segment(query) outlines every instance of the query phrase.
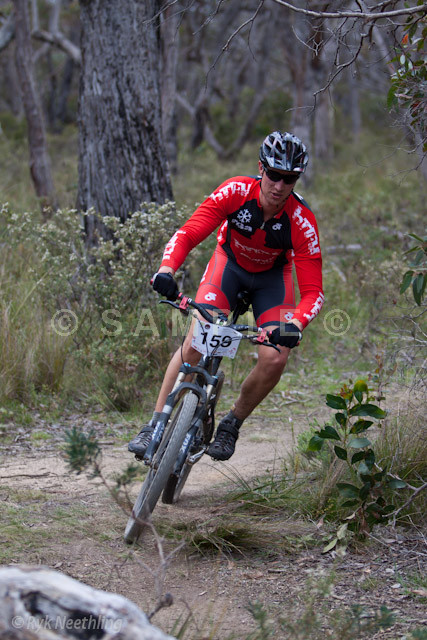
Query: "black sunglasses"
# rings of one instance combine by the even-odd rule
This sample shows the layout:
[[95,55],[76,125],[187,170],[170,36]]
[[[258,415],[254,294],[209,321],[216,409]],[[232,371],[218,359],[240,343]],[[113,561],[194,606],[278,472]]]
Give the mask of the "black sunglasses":
[[288,185],[293,184],[297,181],[301,174],[283,174],[264,167],[264,170],[269,180],[276,182],[283,180],[284,184]]

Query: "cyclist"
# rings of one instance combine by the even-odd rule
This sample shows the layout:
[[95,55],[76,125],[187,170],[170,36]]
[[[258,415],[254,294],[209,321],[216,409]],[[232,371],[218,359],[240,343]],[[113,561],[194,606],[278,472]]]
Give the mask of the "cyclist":
[[[176,300],[179,290],[173,276],[191,250],[217,228],[217,246],[201,280],[195,300],[210,309],[229,313],[235,306],[237,293],[243,289],[250,292],[252,307],[257,325],[272,332],[270,341],[279,346],[279,351],[260,346],[256,364],[243,383],[235,404],[218,425],[215,437],[207,452],[214,460],[227,460],[233,455],[241,424],[277,384],[285,367],[290,352],[301,340],[303,328],[319,313],[323,303],[321,254],[315,217],[301,196],[294,192],[294,186],[306,169],[308,158],[306,146],[292,133],[275,131],[265,138],[260,148],[259,163],[260,177],[241,176],[230,178],[218,187],[196,210],[186,223],[175,233],[166,246],[161,264],[152,281],[153,289],[169,299]],[[128,450],[142,457],[149,443],[158,417],[172,388],[182,361],[196,364],[201,355],[191,347],[191,330],[180,349],[174,355],[167,369],[152,419],[128,445]],[[301,301],[296,306],[292,274],[292,263],[295,267]]]

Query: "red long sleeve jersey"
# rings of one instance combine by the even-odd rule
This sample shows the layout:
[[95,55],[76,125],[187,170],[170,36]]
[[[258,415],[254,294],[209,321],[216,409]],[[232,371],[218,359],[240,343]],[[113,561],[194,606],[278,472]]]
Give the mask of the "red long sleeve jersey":
[[177,270],[191,250],[206,238],[219,226],[217,237],[218,242],[230,257],[245,270],[252,273],[282,267],[286,270],[291,269],[294,261],[301,299],[295,310],[293,317],[301,321],[305,327],[319,312],[324,300],[322,288],[322,262],[315,217],[302,198],[292,191],[282,210],[268,221],[264,221],[263,213],[259,198],[260,194],[260,180],[252,177],[238,176],[225,181],[200,205],[186,223],[175,233],[166,246],[161,264]]

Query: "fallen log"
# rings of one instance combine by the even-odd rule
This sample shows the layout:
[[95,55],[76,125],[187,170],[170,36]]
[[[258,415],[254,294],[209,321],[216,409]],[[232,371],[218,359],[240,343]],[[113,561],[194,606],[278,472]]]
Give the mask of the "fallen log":
[[60,572],[41,567],[24,566],[10,567],[0,568],[0,639],[5,640],[63,640],[67,638],[81,640],[175,640],[150,624],[148,618],[134,603],[122,596],[95,589]]

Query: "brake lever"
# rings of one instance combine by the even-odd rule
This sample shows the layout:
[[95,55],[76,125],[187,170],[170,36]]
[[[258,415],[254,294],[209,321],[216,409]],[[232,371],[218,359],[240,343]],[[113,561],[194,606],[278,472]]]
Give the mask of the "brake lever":
[[265,340],[265,335],[260,334],[260,335],[256,337],[254,336],[248,337],[250,341],[254,344],[261,344],[264,346],[271,347],[278,351],[281,354],[281,350],[275,345]]
[[159,304],[165,303],[163,304],[168,304],[173,307],[177,309],[182,313],[187,316],[190,314],[189,309],[182,306],[182,302],[181,304],[177,304],[176,302],[168,300],[161,300],[160,299]]

